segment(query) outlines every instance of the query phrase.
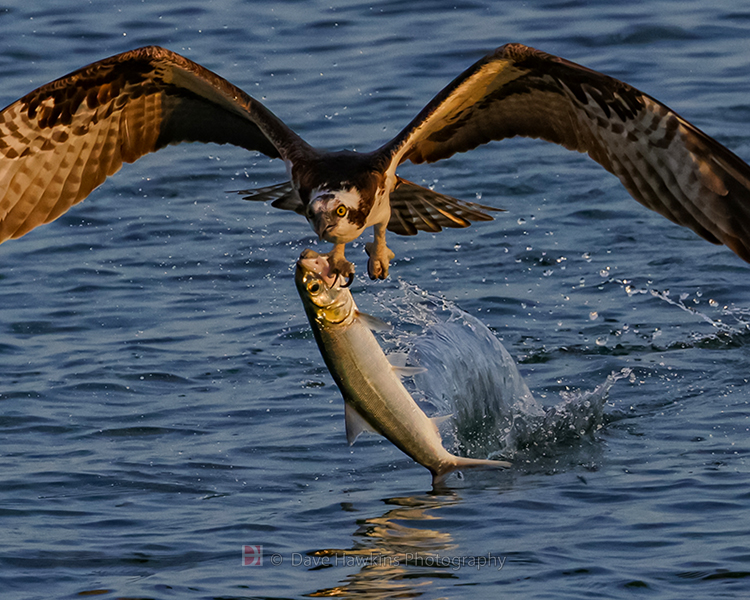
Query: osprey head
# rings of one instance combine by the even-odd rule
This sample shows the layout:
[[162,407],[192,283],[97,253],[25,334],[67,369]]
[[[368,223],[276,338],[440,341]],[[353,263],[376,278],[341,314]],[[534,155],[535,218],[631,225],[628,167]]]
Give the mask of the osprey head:
[[348,189],[331,190],[324,188],[317,188],[311,192],[305,215],[320,239],[336,244],[342,244],[350,242],[360,236],[366,227],[367,211],[363,209],[363,199],[355,186]]

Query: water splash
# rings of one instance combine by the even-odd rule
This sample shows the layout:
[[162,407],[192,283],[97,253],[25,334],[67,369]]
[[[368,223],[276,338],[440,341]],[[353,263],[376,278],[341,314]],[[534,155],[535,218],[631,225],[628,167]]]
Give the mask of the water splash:
[[694,298],[689,302],[691,294],[683,293],[676,297],[670,294],[670,290],[659,290],[648,287],[638,287],[630,281],[611,277],[607,282],[621,286],[629,297],[640,295],[649,295],[693,316],[699,321],[707,323],[711,328],[710,332],[698,331],[692,332],[688,340],[676,340],[667,345],[667,348],[674,346],[681,348],[688,347],[733,347],[747,345],[750,341],[750,309],[742,307],[730,306],[721,306],[719,302],[712,298],[703,298],[704,294],[699,290],[694,293]]
[[[652,296],[693,315],[711,325],[714,331],[708,334],[695,333],[691,335],[693,345],[703,346],[709,345],[713,342],[723,345],[744,345],[747,341],[747,337],[750,332],[750,313],[747,309],[725,306],[721,308],[721,317],[713,318],[695,307],[687,305],[685,301],[689,295],[684,293],[677,299],[671,298],[668,290],[664,291],[648,290]],[[713,308],[718,307],[718,303],[710,299],[707,304]]]
[[404,299],[394,308],[391,302],[389,311],[401,321],[416,325],[419,333],[396,334],[396,344],[409,349],[409,362],[426,369],[413,377],[418,393],[434,406],[438,415],[451,415],[450,427],[443,431],[444,442],[457,453],[475,457],[511,458],[518,453],[545,453],[553,446],[563,444],[589,436],[604,425],[604,409],[610,388],[617,380],[631,375],[630,368],[612,374],[591,392],[566,392],[555,406],[545,407],[534,398],[510,354],[492,332],[480,321],[446,300],[435,297],[409,284],[401,283]]

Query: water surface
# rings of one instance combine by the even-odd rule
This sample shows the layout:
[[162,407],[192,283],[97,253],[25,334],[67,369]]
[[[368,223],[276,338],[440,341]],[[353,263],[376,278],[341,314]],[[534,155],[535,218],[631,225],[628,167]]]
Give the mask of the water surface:
[[[199,145],[170,148],[130,165],[61,219],[0,247],[0,528],[0,585],[4,598],[78,598],[99,589],[102,598],[500,597],[548,598],[745,597],[749,587],[750,270],[726,248],[712,246],[635,203],[615,179],[587,158],[540,142],[512,139],[431,166],[407,167],[400,174],[449,194],[508,209],[494,221],[464,230],[389,239],[397,256],[389,283],[355,282],[359,306],[419,335],[398,279],[452,303],[491,329],[515,360],[535,399],[547,407],[596,388],[614,373],[633,372],[610,387],[600,430],[553,446],[500,475],[468,473],[445,490],[432,491],[429,474],[384,440],[364,436],[351,448],[346,445],[341,400],[310,335],[293,283],[293,264],[304,247],[322,248],[302,218],[241,200],[227,190],[272,184],[284,178],[283,164],[235,148]],[[523,42],[612,74],[657,97],[746,159],[750,158],[750,10],[735,2],[366,2],[89,2],[75,5],[41,0],[0,4],[0,105],[8,104],[33,88],[99,58],[149,43],[167,46],[220,73],[262,101],[311,143],[328,148],[373,149],[401,129],[438,90],[483,54],[508,41]],[[241,567],[242,545],[263,545],[263,567]],[[367,259],[361,242],[347,252],[363,274]],[[503,562],[475,566],[480,557],[494,557]]]

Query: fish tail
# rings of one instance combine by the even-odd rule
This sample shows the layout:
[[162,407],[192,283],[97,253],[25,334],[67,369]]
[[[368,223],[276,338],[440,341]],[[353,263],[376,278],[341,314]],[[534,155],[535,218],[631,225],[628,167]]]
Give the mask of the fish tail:
[[451,454],[452,460],[443,464],[439,470],[433,472],[433,485],[442,483],[446,476],[454,471],[466,469],[506,469],[512,466],[510,462],[501,460],[479,459],[455,456]]

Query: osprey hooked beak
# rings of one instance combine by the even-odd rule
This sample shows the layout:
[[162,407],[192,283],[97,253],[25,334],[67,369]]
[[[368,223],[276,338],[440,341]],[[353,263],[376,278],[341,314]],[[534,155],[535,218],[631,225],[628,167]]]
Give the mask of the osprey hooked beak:
[[316,196],[311,200],[306,210],[306,217],[311,224],[313,229],[320,239],[323,241],[326,231],[333,227],[335,222],[327,209],[327,205],[333,195],[329,193]]
[[329,230],[333,225],[330,219],[325,212],[311,212],[309,219],[314,231],[320,240],[324,240],[324,236],[327,230]]

